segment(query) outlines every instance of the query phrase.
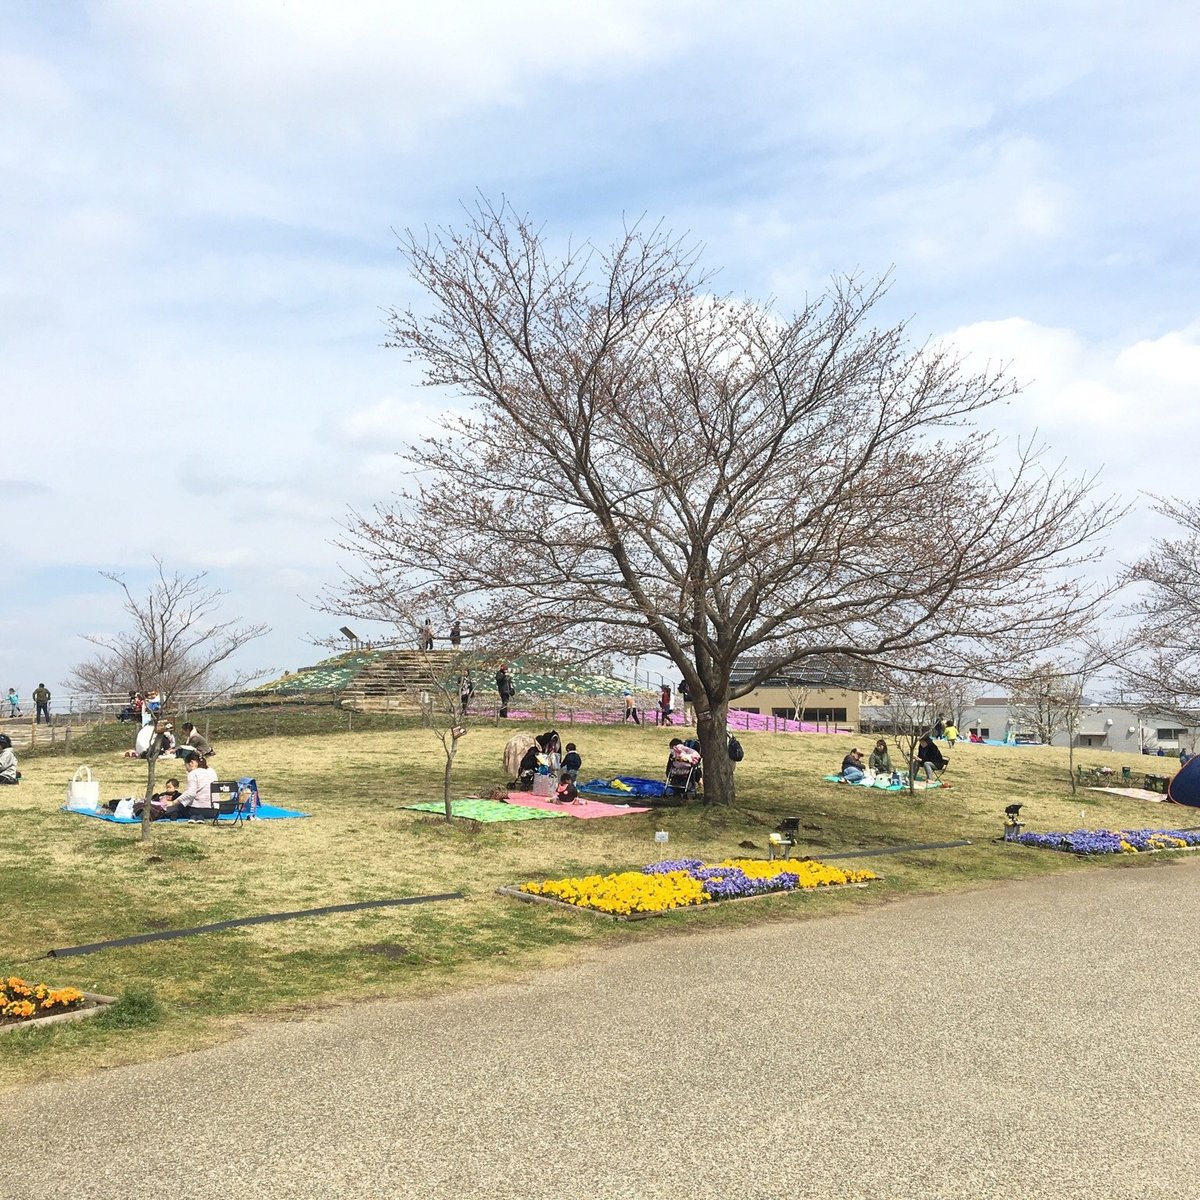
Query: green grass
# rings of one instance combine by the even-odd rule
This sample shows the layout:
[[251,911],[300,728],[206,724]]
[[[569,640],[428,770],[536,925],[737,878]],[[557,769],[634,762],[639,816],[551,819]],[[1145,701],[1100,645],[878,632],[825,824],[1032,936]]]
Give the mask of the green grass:
[[[916,795],[879,793],[821,782],[851,745],[870,746],[866,738],[745,734],[736,808],[694,807],[594,821],[557,820],[480,826],[402,810],[407,801],[437,798],[443,761],[433,734],[390,716],[385,727],[288,737],[262,731],[262,715],[228,714],[215,765],[223,776],[254,775],[266,801],[311,812],[309,821],[255,823],[243,829],[158,825],[145,846],[137,828],[111,825],[59,812],[71,771],[88,760],[106,799],[143,789],[145,764],[120,757],[133,731],[114,744],[107,730],[77,742],[72,760],[46,754],[21,759],[26,781],[0,796],[0,972],[141,1000],[141,1018],[102,1018],[0,1038],[0,1087],[191,1048],[229,1035],[250,1014],[280,1015],[367,997],[416,995],[464,983],[504,979],[592,944],[848,911],[901,897],[1050,872],[1098,869],[1096,864],[998,844],[1005,804],[1020,800],[1031,828],[1186,824],[1185,810],[1068,789],[1065,751],[959,746],[952,755],[951,788]],[[639,866],[657,857],[654,830],[668,830],[670,856],[765,855],[768,834],[782,816],[800,816],[809,853],[970,837],[973,847],[865,860],[885,878],[867,891],[780,897],[627,925],[498,898],[495,887],[527,879]],[[274,911],[455,890],[466,893],[461,901],[305,919],[113,950],[77,958],[47,959],[48,949]],[[584,754],[584,778],[622,773],[660,775],[668,736],[652,728],[562,727]],[[483,725],[462,740],[455,772],[456,795],[478,792],[502,781],[501,751],[516,725]],[[1145,759],[1113,757],[1110,765],[1145,770]]]

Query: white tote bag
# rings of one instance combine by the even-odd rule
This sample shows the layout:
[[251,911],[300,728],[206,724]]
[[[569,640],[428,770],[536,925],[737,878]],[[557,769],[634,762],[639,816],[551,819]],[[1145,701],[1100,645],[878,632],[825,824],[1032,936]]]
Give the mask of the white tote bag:
[[100,786],[98,780],[93,780],[89,766],[83,765],[78,768],[68,786],[67,803],[70,808],[93,810],[98,809]]

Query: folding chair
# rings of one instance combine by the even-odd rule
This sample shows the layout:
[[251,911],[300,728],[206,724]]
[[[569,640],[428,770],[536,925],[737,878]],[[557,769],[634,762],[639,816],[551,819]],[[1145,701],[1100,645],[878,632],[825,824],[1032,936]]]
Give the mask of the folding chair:
[[213,824],[218,825],[220,815],[236,814],[236,818],[232,825],[236,828],[242,822],[243,810],[246,806],[240,799],[240,785],[238,781],[216,781],[211,786]]

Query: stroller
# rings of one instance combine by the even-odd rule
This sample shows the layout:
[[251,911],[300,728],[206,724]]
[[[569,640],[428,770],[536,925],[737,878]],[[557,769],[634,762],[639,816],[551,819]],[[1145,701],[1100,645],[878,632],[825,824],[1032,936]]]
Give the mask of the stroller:
[[677,738],[671,740],[669,757],[666,768],[665,783],[670,792],[675,795],[694,795],[702,781],[701,755],[698,746]]

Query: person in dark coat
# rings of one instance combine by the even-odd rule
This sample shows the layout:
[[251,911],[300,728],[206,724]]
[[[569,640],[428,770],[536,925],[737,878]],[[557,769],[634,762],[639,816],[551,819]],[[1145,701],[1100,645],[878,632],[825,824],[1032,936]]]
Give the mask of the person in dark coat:
[[496,673],[495,682],[500,704],[498,715],[507,719],[509,702],[515,690],[508,669],[508,665],[504,663]]
[[927,781],[933,780],[934,772],[944,770],[947,765],[947,761],[931,738],[927,735],[921,738],[917,748],[916,759],[913,765],[913,776],[923,770]]

